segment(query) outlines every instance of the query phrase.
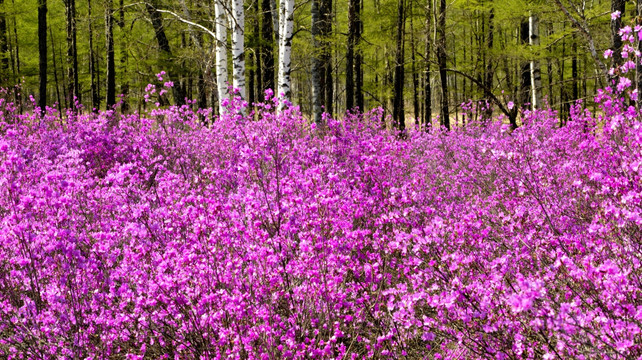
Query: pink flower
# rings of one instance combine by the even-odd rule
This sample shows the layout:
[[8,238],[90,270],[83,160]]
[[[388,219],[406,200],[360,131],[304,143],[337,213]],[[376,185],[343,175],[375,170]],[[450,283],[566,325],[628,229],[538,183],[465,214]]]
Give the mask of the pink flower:
[[616,20],[616,19],[620,18],[621,14],[621,12],[620,11],[616,11],[612,13],[611,14],[611,18],[612,20]]

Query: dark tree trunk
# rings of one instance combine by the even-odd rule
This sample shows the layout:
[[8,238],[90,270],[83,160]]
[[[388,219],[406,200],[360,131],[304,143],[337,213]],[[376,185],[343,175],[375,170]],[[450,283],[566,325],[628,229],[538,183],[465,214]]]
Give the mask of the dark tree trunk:
[[121,41],[120,52],[121,77],[122,81],[121,86],[121,94],[123,95],[121,107],[121,111],[124,113],[128,113],[130,106],[128,100],[129,90],[130,86],[129,82],[128,67],[128,54],[127,45],[129,38],[125,26],[125,13],[124,0],[120,0],[119,7],[119,16],[118,25],[125,37],[123,38],[128,41]]
[[96,75],[97,75],[96,62],[93,43],[93,28],[92,24],[93,22],[91,10],[92,10],[91,4],[91,0],[88,0],[88,16],[89,20],[88,25],[89,49],[89,62],[90,84],[91,99],[92,107],[92,111],[99,109],[100,105]]
[[320,21],[319,4],[319,0],[312,0],[311,9],[311,31],[314,48],[312,59],[312,67],[311,71],[312,83],[312,113],[315,124],[321,124],[323,110],[322,106],[325,101],[325,95],[322,90],[322,79],[324,78],[322,62],[321,58],[322,54],[319,50],[321,46],[321,42],[319,38],[322,25]]
[[106,107],[108,110],[115,105],[115,93],[116,89],[115,80],[115,62],[114,49],[113,26],[113,0],[106,0],[105,5],[105,25],[107,62],[106,77]]
[[332,115],[333,112],[334,98],[333,77],[332,73],[333,69],[332,64],[332,49],[329,39],[332,34],[332,0],[319,0],[320,21],[321,21],[320,35],[322,40],[322,46],[320,59],[322,66],[321,93],[326,95],[323,101],[325,107],[324,111]]
[[198,104],[199,109],[203,109],[207,108],[207,107],[206,84],[205,83],[204,75],[202,71],[199,71],[197,83],[198,92],[197,96],[198,96]]
[[577,40],[575,34],[572,38],[573,43],[572,48],[572,61],[571,65],[572,77],[572,101],[574,102],[579,99],[578,73],[578,61],[577,44]]
[[[565,62],[562,56],[562,59],[558,59],[558,73],[560,84],[559,103],[560,101],[560,125],[564,124],[567,117],[568,112],[567,95],[565,84]],[[566,46],[565,39],[562,39],[562,45],[561,43],[562,50],[562,54],[565,55]],[[563,26],[563,31],[565,30],[565,26]]]
[[[158,45],[162,55],[165,59],[163,60],[170,60],[172,57],[171,47],[163,26],[161,13],[157,11],[155,7],[151,4],[147,3],[146,8],[150,17],[151,22],[154,29]],[[180,106],[185,104],[185,99],[186,95],[185,88],[180,82],[177,77],[174,81],[174,86],[172,89],[176,104]],[[174,70],[168,69],[166,71],[167,75],[170,79],[174,79]]]
[[261,98],[260,93],[262,88],[261,65],[261,58],[260,53],[261,49],[260,44],[260,35],[261,31],[260,24],[260,16],[257,2],[252,2],[250,9],[252,15],[250,19],[252,32],[250,45],[254,51],[252,51],[249,57],[252,63],[249,69],[249,82],[248,87],[249,95],[248,97],[250,106]]
[[417,71],[416,60],[415,50],[416,51],[415,39],[413,23],[411,15],[410,20],[411,49],[412,80],[413,86],[413,102],[414,116],[415,124],[419,126],[420,114],[419,98],[418,94],[419,82]]
[[8,40],[7,27],[6,14],[4,10],[4,0],[0,0],[0,66],[2,79],[0,79],[3,84],[7,85],[6,81],[8,80],[9,76],[9,44]]
[[613,51],[613,66],[621,65],[622,61],[622,54],[621,54],[623,43],[620,35],[619,34],[620,29],[622,26],[621,16],[624,16],[626,0],[612,0],[611,5],[611,12],[620,11],[621,15],[620,17],[611,20],[612,49]]
[[39,53],[39,92],[38,107],[44,111],[47,100],[47,0],[39,0],[38,11],[38,31]]
[[494,71],[493,62],[491,57],[494,44],[494,8],[491,8],[489,13],[488,20],[488,29],[486,37],[486,65],[484,77],[485,97],[487,103],[487,107],[485,115],[486,119],[490,119],[492,116],[492,108],[490,105],[492,101],[490,92],[493,87],[493,81]]
[[362,67],[363,61],[363,53],[360,47],[361,39],[363,32],[363,22],[361,17],[363,4],[363,0],[354,0],[358,3],[355,9],[355,19],[356,23],[355,44],[354,66],[355,84],[355,104],[361,113],[365,111],[364,105],[363,82],[363,71]]
[[[527,60],[522,60],[521,67],[520,99],[519,104],[522,107],[527,107],[530,92],[531,88],[530,69],[530,64]],[[520,42],[523,46],[529,44],[529,26],[528,19],[523,19],[520,25]]]
[[345,91],[346,111],[352,111],[354,107],[354,54],[355,42],[357,31],[357,25],[356,15],[357,11],[356,9],[359,5],[357,0],[349,0],[348,21],[348,36],[346,58],[346,81],[345,85],[346,93]]
[[261,7],[262,14],[261,21],[261,48],[260,52],[262,67],[260,68],[262,73],[261,75],[262,81],[261,91],[263,92],[268,89],[275,90],[274,83],[274,47],[273,26],[273,22],[270,3],[270,0],[261,0]]
[[66,101],[72,111],[77,111],[74,103],[76,98],[80,102],[79,94],[78,73],[77,46],[76,13],[75,0],[65,0],[66,29],[67,33],[67,72],[68,86],[66,94]]
[[431,66],[430,60],[432,53],[431,31],[432,27],[432,13],[431,4],[432,0],[426,0],[425,17],[426,32],[425,36],[424,71],[424,109],[423,120],[426,131],[432,124],[432,90],[430,80]]
[[396,54],[394,76],[394,87],[393,110],[393,120],[397,128],[401,131],[405,130],[404,98],[403,94],[404,76],[404,35],[405,19],[404,0],[399,0],[398,3],[396,45]]
[[442,95],[440,119],[442,125],[446,127],[450,131],[449,105],[449,95],[447,81],[447,72],[446,63],[447,59],[446,44],[446,0],[440,0],[440,4],[438,24],[437,30],[438,34],[438,41],[437,54],[439,70],[440,74]]

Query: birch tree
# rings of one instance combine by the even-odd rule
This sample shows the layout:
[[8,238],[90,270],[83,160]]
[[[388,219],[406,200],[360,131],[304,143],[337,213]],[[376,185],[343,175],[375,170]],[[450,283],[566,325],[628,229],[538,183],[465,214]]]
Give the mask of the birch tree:
[[[278,83],[278,96],[282,97],[283,100],[289,100],[291,93],[291,47],[294,21],[293,17],[294,9],[294,0],[283,0],[281,4],[279,23],[279,60]],[[283,103],[280,108],[283,108]]]
[[[532,109],[538,109],[541,105],[541,75],[539,62],[533,54],[530,63],[530,71],[531,93],[531,103]],[[531,48],[539,46],[539,20],[537,16],[531,13],[529,16],[529,44]]]
[[215,51],[216,57],[216,74],[219,99],[219,113],[222,114],[225,112],[225,108],[222,104],[224,99],[229,99],[228,86],[227,59],[227,51],[226,47],[227,39],[227,17],[225,11],[224,0],[216,0],[215,5],[216,29],[216,47]]
[[232,0],[232,14],[231,18],[232,32],[232,49],[233,71],[233,88],[238,89],[238,93],[242,100],[246,98],[245,65],[244,38],[245,15],[244,12],[243,0]]

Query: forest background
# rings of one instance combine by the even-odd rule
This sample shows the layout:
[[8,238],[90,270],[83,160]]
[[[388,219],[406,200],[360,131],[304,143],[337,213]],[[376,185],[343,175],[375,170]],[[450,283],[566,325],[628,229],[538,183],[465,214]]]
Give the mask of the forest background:
[[[8,94],[22,106],[29,103],[26,94],[33,94],[39,106],[56,104],[59,110],[71,107],[74,97],[88,108],[103,109],[116,103],[122,93],[122,112],[146,109],[146,86],[161,69],[174,84],[172,93],[156,98],[161,105],[184,104],[184,99],[194,99],[193,106],[220,110],[226,84],[242,87],[242,96],[250,103],[262,100],[265,89],[281,91],[278,70],[285,67],[279,48],[284,19],[291,11],[291,44],[291,62],[285,70],[290,79],[285,96],[301,107],[302,112],[319,121],[322,110],[335,116],[351,109],[365,110],[381,106],[402,129],[407,122],[425,123],[427,118],[439,116],[442,126],[462,122],[462,103],[481,104],[481,113],[504,113],[515,126],[521,107],[539,107],[544,102],[559,112],[562,123],[568,117],[570,105],[581,99],[590,107],[593,94],[607,83],[606,68],[622,61],[619,28],[637,20],[639,4],[624,1],[536,0],[430,0],[426,1],[406,0],[312,0],[298,1],[252,0],[227,2],[207,0],[151,0],[144,2],[125,0],[0,0],[0,86],[16,89]],[[605,60],[603,54],[608,49],[616,51],[612,59]],[[621,17],[610,16],[618,10]]]

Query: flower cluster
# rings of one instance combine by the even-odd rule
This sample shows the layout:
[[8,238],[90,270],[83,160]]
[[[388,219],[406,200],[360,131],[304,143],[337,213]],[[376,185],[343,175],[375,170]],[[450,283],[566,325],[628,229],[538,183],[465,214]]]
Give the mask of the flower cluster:
[[620,359],[641,357],[642,276],[642,128],[617,101],[602,93],[603,110],[598,117],[576,105],[567,126],[559,128],[553,111],[526,112],[524,126],[512,132],[499,121],[442,132],[410,131],[403,137],[380,127],[380,111],[336,121],[326,117],[327,126],[314,129],[294,107],[275,112],[279,105],[269,102],[245,117],[238,99],[231,99],[229,112],[204,127],[189,107],[157,109],[146,116],[107,113],[79,115],[62,122],[54,112],[19,116],[4,102],[0,122],[0,357],[11,359],[185,359],[427,358],[432,359]]

